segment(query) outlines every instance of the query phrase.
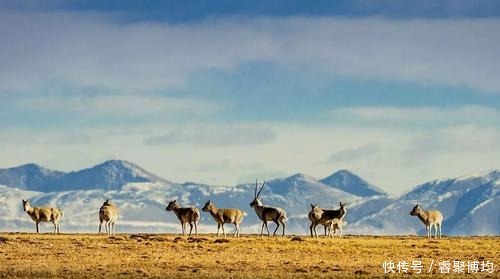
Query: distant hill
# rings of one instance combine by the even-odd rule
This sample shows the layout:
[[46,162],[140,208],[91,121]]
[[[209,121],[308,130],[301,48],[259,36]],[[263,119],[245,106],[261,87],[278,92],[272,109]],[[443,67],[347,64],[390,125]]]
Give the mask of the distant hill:
[[378,195],[385,195],[386,193],[381,189],[371,184],[357,175],[347,170],[340,170],[325,178],[320,180],[320,182],[343,191],[350,193],[354,195],[364,197],[368,197]]
[[0,169],[0,184],[27,190],[41,191],[45,187],[61,179],[65,174],[64,172],[51,170],[47,169],[35,164],[31,163],[20,166],[11,168]]
[[123,160],[110,160],[90,168],[68,173],[61,178],[50,185],[46,185],[43,192],[54,191],[60,191],[84,189],[120,190],[122,186],[128,183],[145,182],[155,182],[170,183],[170,182],[145,170],[133,163]]
[[29,190],[46,192],[93,189],[118,190],[124,185],[128,183],[141,182],[159,182],[169,184],[170,182],[160,177],[148,172],[135,164],[124,160],[109,160],[93,167],[68,173],[50,170],[34,164],[28,164],[14,168],[0,169],[0,184],[22,189]]

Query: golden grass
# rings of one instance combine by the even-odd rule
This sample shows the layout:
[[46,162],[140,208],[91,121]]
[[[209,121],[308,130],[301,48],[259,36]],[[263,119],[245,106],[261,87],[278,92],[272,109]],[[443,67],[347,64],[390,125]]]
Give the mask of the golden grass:
[[[382,266],[384,261],[406,261],[419,260],[423,262],[425,275],[414,274],[403,276],[409,278],[439,277],[444,278],[500,278],[497,264],[500,264],[500,237],[447,237],[437,240],[429,240],[423,237],[407,236],[396,237],[348,236],[341,238],[324,238],[296,237],[274,238],[245,235],[238,239],[230,237],[224,239],[209,235],[203,235],[193,238],[164,234],[119,234],[112,236],[89,234],[64,234],[60,235],[42,234],[2,233],[0,237],[0,277],[23,277],[94,278],[98,277],[119,278],[161,277],[174,278],[208,277],[217,278],[318,278],[345,277],[386,278]],[[438,274],[437,261],[452,260],[470,261],[474,260],[494,262],[495,273],[461,274]],[[431,274],[426,273],[432,259],[436,262]],[[388,277],[398,277],[397,273]]]

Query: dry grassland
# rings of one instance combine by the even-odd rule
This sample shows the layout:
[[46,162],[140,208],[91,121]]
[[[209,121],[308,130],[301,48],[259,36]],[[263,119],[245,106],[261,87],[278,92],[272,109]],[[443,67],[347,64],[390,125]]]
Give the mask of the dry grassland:
[[[40,278],[47,277],[70,278],[140,278],[144,277],[179,278],[257,278],[326,278],[337,277],[342,278],[353,277],[360,278],[386,277],[425,278],[429,277],[448,278],[499,278],[500,250],[500,237],[445,237],[439,240],[431,240],[421,237],[408,236],[396,237],[348,236],[341,239],[300,237],[271,238],[245,235],[238,239],[228,237],[224,239],[209,235],[203,235],[193,238],[162,234],[119,234],[112,236],[89,234],[64,234],[60,235],[3,233],[0,237],[0,277],[9,277]],[[478,261],[489,261],[494,263],[494,273],[460,274],[440,274],[436,263],[443,260]],[[412,274],[387,276],[384,272],[382,264],[390,259],[394,262],[403,261],[421,260],[424,267],[423,275]],[[431,260],[435,261],[432,273],[427,273]]]

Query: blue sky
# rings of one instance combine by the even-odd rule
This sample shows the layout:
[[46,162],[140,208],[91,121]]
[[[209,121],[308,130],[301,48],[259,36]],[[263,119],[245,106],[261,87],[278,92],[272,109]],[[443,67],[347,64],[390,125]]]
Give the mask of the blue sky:
[[0,113],[1,168],[32,162],[67,171],[89,166],[113,157],[133,161],[168,179],[226,185],[302,172],[321,178],[338,169],[350,169],[392,193],[400,193],[417,184],[433,178],[457,176],[500,167],[500,78],[500,2],[494,1],[332,1],[260,1],[123,1],[3,1],[0,5]]
[[417,18],[446,18],[469,17],[494,17],[500,15],[500,5],[499,1],[489,0],[468,1],[462,0],[422,0],[418,1],[396,0],[369,1],[365,0],[340,0],[334,1],[320,0],[314,1],[314,5],[308,0],[256,0],[252,1],[210,0],[197,0],[188,2],[180,0],[161,1],[107,0],[98,1],[76,0],[61,1],[57,0],[41,1],[22,0],[18,1],[3,1],[3,7],[12,9],[33,10],[70,10],[83,11],[114,12],[123,13],[123,18],[128,21],[133,20],[156,20],[181,23],[185,22],[202,20],[209,17],[240,16],[328,16],[354,17],[381,16],[400,19]]

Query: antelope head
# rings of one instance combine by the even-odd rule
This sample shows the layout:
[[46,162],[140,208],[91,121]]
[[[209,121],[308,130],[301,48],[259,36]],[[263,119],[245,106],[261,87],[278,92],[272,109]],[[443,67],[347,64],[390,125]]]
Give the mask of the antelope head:
[[346,209],[347,203],[343,203],[341,202],[339,203],[340,207],[340,211],[342,215],[345,215],[346,213]]
[[251,207],[261,206],[263,205],[261,201],[260,200],[260,194],[265,185],[265,180],[263,183],[259,191],[257,191],[258,185],[256,180],[254,195],[254,199],[253,200],[250,204]]
[[172,200],[172,202],[171,200],[166,208],[166,211],[173,211],[173,210],[178,208],[181,207],[177,204],[176,200]]
[[26,213],[27,211],[30,207],[31,207],[29,202],[28,200],[24,200],[23,198],[22,202],[23,204],[23,208]]
[[208,200],[202,209],[202,211],[207,211],[205,212],[212,211],[215,207],[215,205],[209,200]]
[[103,206],[109,206],[110,204],[109,199],[105,199],[107,200],[103,203]]
[[416,204],[413,209],[410,213],[411,216],[416,216],[420,214],[422,209],[420,208],[419,204]]

